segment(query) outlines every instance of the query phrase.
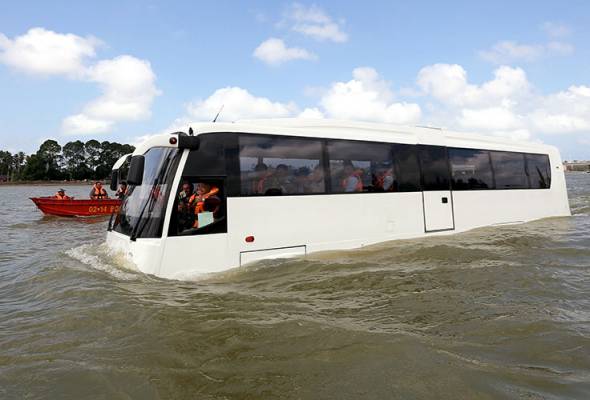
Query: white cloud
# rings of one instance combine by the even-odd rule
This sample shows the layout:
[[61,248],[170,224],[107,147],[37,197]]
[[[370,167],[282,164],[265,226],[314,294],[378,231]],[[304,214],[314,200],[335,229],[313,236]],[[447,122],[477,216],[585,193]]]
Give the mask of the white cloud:
[[492,106],[500,104],[506,105],[515,101],[520,101],[530,95],[530,86],[525,73],[522,69],[503,66],[495,70],[493,79],[479,86],[468,83],[466,71],[458,64],[435,64],[423,68],[418,72],[417,83],[424,93],[444,103],[456,106],[479,107]]
[[188,105],[187,109],[188,113],[188,120],[212,121],[223,105],[223,109],[217,121],[234,121],[239,119],[254,118],[273,118],[288,117],[293,115],[297,111],[297,107],[292,103],[288,103],[274,102],[264,97],[256,97],[243,88],[237,87],[227,87],[216,90],[211,96],[203,100],[198,100]]
[[84,38],[73,34],[62,34],[37,27],[29,30],[26,34],[10,39],[0,33],[0,62],[24,72],[41,75],[58,75],[79,76],[85,73],[85,61],[96,56],[96,49],[101,43],[98,39],[91,37]]
[[317,59],[317,56],[310,52],[304,49],[294,47],[288,48],[283,41],[283,40],[275,38],[269,38],[258,46],[254,51],[253,56],[270,65],[279,65],[285,62],[299,59],[308,60]]
[[295,3],[289,10],[286,15],[287,22],[294,31],[321,41],[327,40],[340,43],[348,41],[348,35],[342,29],[343,21],[336,22],[320,8],[314,5],[307,7],[301,4]]
[[523,124],[519,117],[508,107],[504,107],[500,105],[500,106],[477,109],[462,109],[459,116],[458,121],[461,126],[467,129],[471,129],[481,131],[493,131],[508,132],[514,130],[518,130],[523,128]]
[[561,38],[566,37],[570,35],[572,31],[570,27],[562,23],[548,21],[548,22],[543,23],[542,28],[550,38]]
[[538,59],[544,54],[544,46],[535,44],[535,45],[520,44],[514,41],[502,41],[493,45],[491,49],[481,51],[480,56],[485,60],[496,64],[509,63],[516,60],[520,60],[530,62]]
[[320,119],[324,118],[324,114],[316,107],[312,108],[307,108],[302,111],[298,116],[298,118],[307,119]]
[[62,122],[62,130],[67,133],[85,133],[89,134],[94,133],[107,133],[112,127],[114,122],[97,119],[93,119],[84,114],[77,114],[65,118]]
[[469,83],[466,72],[460,65],[436,64],[422,68],[417,77],[417,84],[427,96],[436,102],[430,106],[430,118],[436,116],[438,124],[461,130],[470,130],[517,139],[529,139],[541,134],[570,134],[590,131],[590,86],[572,86],[566,90],[546,95],[539,94],[528,80],[523,69],[504,66],[497,68],[492,79],[479,85]]
[[483,50],[479,52],[480,57],[485,60],[495,64],[507,64],[515,62],[531,62],[539,60],[543,58],[554,56],[565,56],[574,53],[574,46],[568,43],[554,41],[544,44],[520,44],[514,41],[501,41],[495,44],[489,50]]
[[0,33],[0,61],[18,70],[28,73],[47,76],[52,75],[61,75],[71,79],[98,84],[103,92],[101,96],[87,104],[79,113],[64,118],[62,122],[62,131],[66,134],[82,134],[107,133],[117,122],[141,120],[150,116],[150,108],[154,98],[160,93],[155,84],[156,77],[148,62],[129,55],[118,56],[112,59],[90,62],[96,55],[96,48],[103,44],[98,39],[91,37],[84,38],[73,34],[63,34],[40,28],[32,28],[24,35],[11,39]]
[[533,128],[540,132],[550,134],[563,134],[577,132],[590,132],[590,87],[586,86],[571,86],[566,90],[542,97],[537,101],[538,105],[532,113],[530,117]]
[[101,61],[86,70],[86,79],[99,84],[103,91],[102,95],[85,106],[82,113],[64,119],[62,126],[63,132],[67,134],[87,134],[107,132],[116,122],[125,121],[135,121],[150,117],[150,108],[154,98],[161,93],[155,86],[156,77],[151,68],[149,62],[127,55],[123,55],[113,59]]
[[494,78],[480,85],[473,84],[468,82],[467,73],[459,64],[434,64],[421,69],[417,76],[417,83],[426,95],[438,102],[433,108],[432,115],[436,114],[440,117],[436,124],[462,130],[472,130],[484,133],[508,137],[515,139],[527,139],[530,135],[524,116],[519,112],[532,96],[531,86],[527,79],[525,72],[521,69],[504,66],[497,68],[494,72]]
[[419,121],[421,114],[420,106],[414,103],[395,102],[389,83],[381,78],[374,68],[364,67],[353,70],[353,79],[347,82],[337,82],[333,84],[328,92],[321,98],[320,103],[327,117],[342,119],[353,119],[401,124],[411,124]]
[[552,41],[548,43],[547,42],[546,48],[549,53],[557,55],[562,55],[564,56],[569,55],[573,53],[575,49],[573,45],[568,43],[556,41]]
[[208,97],[189,104],[185,115],[177,119],[166,131],[187,130],[191,121],[211,121],[223,105],[219,120],[232,121],[240,119],[295,117],[310,119],[315,118],[329,118],[370,121],[397,124],[426,124],[520,140],[539,140],[542,134],[582,134],[590,131],[590,86],[571,86],[566,90],[545,95],[541,94],[528,79],[524,69],[506,66],[498,67],[489,80],[479,83],[471,83],[464,68],[456,64],[434,64],[422,68],[416,76],[416,85],[421,91],[413,90],[411,98],[419,97],[424,106],[399,99],[400,93],[393,90],[391,83],[384,79],[373,67],[354,68],[351,80],[332,83],[329,87],[309,89],[309,95],[317,98],[317,103],[303,109],[290,102],[277,102],[265,97],[255,96],[243,88],[229,87],[218,89]]

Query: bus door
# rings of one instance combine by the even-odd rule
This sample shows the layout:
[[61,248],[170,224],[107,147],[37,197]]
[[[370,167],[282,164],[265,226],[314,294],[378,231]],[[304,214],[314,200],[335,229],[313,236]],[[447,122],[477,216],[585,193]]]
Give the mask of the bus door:
[[433,232],[455,229],[454,220],[453,201],[450,183],[450,172],[449,168],[447,148],[442,146],[420,145],[418,150],[422,176],[421,178],[425,232]]

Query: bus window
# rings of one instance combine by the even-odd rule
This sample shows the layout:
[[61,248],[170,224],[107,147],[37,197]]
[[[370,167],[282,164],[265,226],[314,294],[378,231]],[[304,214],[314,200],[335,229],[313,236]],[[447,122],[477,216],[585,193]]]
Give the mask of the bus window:
[[547,155],[535,154],[526,154],[527,165],[527,169],[530,180],[531,188],[534,189],[543,189],[551,187],[551,171],[549,158]]
[[449,159],[451,167],[451,172],[452,186],[453,190],[468,190],[491,189],[494,187],[490,156],[488,151],[472,149],[456,148],[449,148]]
[[330,140],[327,145],[329,161],[331,187],[333,193],[343,193],[377,191],[395,191],[396,187],[391,150],[391,145],[384,143],[375,143],[339,140]]
[[450,185],[449,172],[447,156],[447,149],[441,146],[419,145],[419,156],[422,174],[423,191],[431,191],[450,190]]
[[169,236],[188,235],[216,233],[223,233],[227,232],[226,210],[226,198],[224,180],[219,178],[183,176],[176,194],[175,206],[173,210],[169,231]]
[[525,158],[523,153],[492,151],[491,154],[491,158],[494,171],[496,186],[497,189],[525,189],[529,188],[528,178],[526,173],[525,164]]
[[290,138],[256,135],[241,135],[239,139],[239,151],[241,187],[242,196],[257,195],[286,195],[325,192],[324,175],[321,162],[322,150],[321,140],[301,138]]
[[393,153],[395,169],[395,173],[397,184],[397,190],[401,192],[412,192],[421,190],[420,179],[420,169],[417,154],[417,146],[404,144],[393,144]]

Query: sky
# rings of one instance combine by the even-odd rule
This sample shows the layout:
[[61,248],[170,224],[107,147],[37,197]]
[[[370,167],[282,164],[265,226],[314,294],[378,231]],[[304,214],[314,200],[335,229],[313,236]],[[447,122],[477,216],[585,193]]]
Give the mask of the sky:
[[0,0],[0,150],[34,152],[45,139],[51,138],[61,142],[93,139],[135,143],[152,134],[188,129],[190,122],[211,121],[223,105],[219,120],[290,117],[347,119],[407,125],[425,125],[551,144],[559,148],[564,159],[590,159],[590,1],[417,1],[248,1],[106,1],[96,2]]

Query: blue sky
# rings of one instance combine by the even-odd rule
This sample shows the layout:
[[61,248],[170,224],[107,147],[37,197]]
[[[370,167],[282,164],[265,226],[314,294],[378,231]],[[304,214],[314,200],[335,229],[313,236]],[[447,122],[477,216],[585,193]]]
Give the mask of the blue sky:
[[93,139],[132,142],[143,136],[186,126],[190,121],[210,120],[223,103],[222,120],[259,117],[323,117],[407,124],[429,124],[458,130],[539,141],[559,146],[564,158],[590,159],[590,3],[586,1],[551,2],[547,1],[494,2],[452,1],[443,2],[339,1],[309,2],[226,1],[208,2],[109,1],[95,2],[17,2],[3,3],[0,24],[0,149],[32,151],[47,137],[62,142]]

